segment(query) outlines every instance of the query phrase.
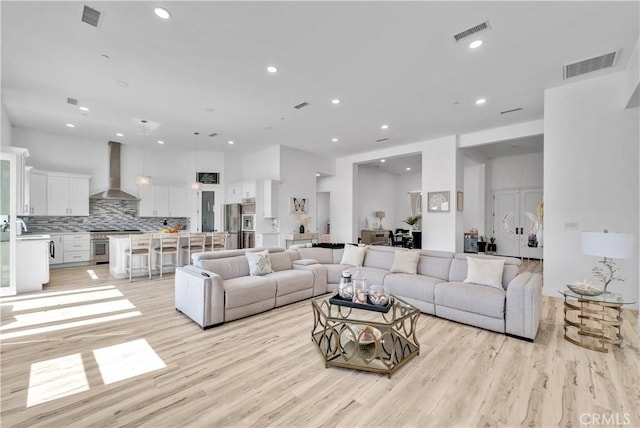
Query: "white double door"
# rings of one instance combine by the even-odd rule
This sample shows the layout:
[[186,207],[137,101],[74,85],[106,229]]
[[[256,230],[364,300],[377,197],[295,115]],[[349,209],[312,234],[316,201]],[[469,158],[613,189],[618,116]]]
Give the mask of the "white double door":
[[519,257],[528,257],[542,259],[542,242],[536,247],[529,247],[529,238],[533,235],[541,235],[537,232],[542,232],[542,223],[538,216],[538,205],[544,195],[541,187],[533,189],[523,189],[496,191],[493,198],[494,202],[494,225],[493,229],[497,247],[497,254],[506,256]]

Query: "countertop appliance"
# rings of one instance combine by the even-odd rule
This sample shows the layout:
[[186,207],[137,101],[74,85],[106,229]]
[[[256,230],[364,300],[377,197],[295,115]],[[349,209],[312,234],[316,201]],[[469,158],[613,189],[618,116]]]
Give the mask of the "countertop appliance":
[[242,207],[240,204],[226,204],[224,207],[224,231],[229,234],[227,248],[230,249],[238,249],[242,248],[242,233],[241,235]]
[[108,236],[113,235],[121,235],[138,234],[143,233],[138,229],[123,230],[90,230],[90,263],[93,265],[109,263],[109,240]]
[[41,291],[44,284],[49,283],[49,265],[50,235],[41,234],[43,235],[28,235],[16,238],[16,290],[17,294],[30,292]]

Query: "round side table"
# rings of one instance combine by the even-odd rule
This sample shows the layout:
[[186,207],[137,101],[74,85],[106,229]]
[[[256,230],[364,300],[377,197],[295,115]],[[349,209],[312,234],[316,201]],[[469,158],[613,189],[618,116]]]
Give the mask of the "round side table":
[[633,299],[617,293],[608,292],[597,296],[588,296],[575,293],[567,289],[559,291],[564,297],[564,336],[565,340],[582,347],[600,352],[608,352],[607,344],[618,345],[622,343],[621,327],[623,322],[621,311],[622,305],[636,303]]

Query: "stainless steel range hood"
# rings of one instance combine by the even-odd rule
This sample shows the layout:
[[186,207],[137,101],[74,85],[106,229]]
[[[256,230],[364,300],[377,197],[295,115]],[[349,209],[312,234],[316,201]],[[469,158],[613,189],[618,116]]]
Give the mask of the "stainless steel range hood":
[[90,196],[90,199],[115,200],[119,200],[138,201],[138,198],[121,190],[121,161],[120,157],[121,147],[121,143],[110,141],[108,143],[109,169],[109,186],[107,190]]

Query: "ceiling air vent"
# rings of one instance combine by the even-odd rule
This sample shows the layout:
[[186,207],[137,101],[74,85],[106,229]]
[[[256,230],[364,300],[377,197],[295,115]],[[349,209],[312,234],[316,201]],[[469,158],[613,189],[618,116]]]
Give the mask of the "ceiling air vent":
[[214,137],[218,135],[217,133],[212,133],[207,136],[214,138],[212,137]]
[[614,51],[606,54],[591,58],[564,65],[563,69],[564,73],[563,78],[564,80],[584,74],[607,68],[612,67],[618,52]]
[[499,113],[502,115],[506,114],[511,113],[522,110],[524,108],[513,108],[515,109],[506,110]]
[[490,29],[489,21],[484,22],[476,25],[463,31],[458,33],[453,36],[456,42],[458,42],[466,38],[483,31]]
[[97,28],[100,24],[102,13],[99,11],[88,6],[84,5],[82,15],[82,21],[88,24]]
[[72,98],[68,97],[67,99],[67,103],[71,105],[77,105],[78,101],[77,99]]
[[301,109],[308,106],[310,104],[307,102],[303,102],[299,104],[294,106],[295,109]]
[[383,142],[389,140],[389,138],[384,138],[376,140],[376,142]]

